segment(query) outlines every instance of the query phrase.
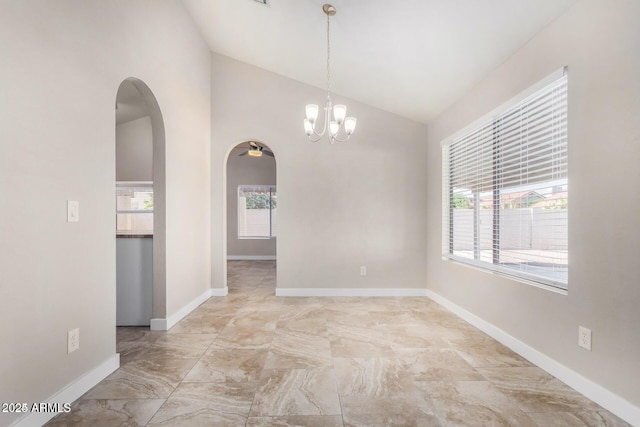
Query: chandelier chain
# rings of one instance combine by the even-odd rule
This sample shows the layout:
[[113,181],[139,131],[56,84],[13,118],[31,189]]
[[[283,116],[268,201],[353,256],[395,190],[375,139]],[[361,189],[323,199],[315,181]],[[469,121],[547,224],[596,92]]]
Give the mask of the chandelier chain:
[[330,17],[328,13],[327,16],[327,95],[329,98],[330,94],[330,41]]

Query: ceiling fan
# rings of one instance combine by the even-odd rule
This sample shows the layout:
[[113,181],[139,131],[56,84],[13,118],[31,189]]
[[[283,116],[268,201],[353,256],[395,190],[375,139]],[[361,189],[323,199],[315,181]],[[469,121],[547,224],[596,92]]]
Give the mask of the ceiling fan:
[[241,153],[239,156],[243,156],[248,154],[253,157],[262,157],[263,153],[270,157],[274,157],[273,152],[253,141],[248,141],[249,145],[248,150]]

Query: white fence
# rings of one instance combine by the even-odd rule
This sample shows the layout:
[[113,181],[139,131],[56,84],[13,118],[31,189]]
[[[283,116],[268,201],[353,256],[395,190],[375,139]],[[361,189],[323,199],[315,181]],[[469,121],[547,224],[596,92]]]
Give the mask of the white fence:
[[[563,209],[523,208],[521,209],[505,209],[500,211],[500,248],[519,250],[525,249],[546,250],[566,250],[568,246],[567,231],[568,210]],[[453,239],[455,251],[473,251],[474,209],[453,209]],[[480,249],[491,249],[493,244],[493,212],[489,210],[479,210],[479,217]]]
[[256,237],[265,237],[276,236],[277,218],[277,209],[269,210],[271,209],[248,209],[244,208],[245,204],[241,203],[238,212],[238,228],[239,236]]

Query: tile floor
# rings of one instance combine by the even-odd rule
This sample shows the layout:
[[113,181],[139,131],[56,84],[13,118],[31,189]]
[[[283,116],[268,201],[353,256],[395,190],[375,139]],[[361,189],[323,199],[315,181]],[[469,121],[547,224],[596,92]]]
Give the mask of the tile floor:
[[610,426],[629,425],[460,319],[426,298],[275,298],[275,262],[231,261],[228,265],[229,296],[208,300],[168,332],[152,332],[145,328],[117,328],[117,350],[121,356],[121,367],[73,404],[71,413],[55,417],[47,426],[288,426]]

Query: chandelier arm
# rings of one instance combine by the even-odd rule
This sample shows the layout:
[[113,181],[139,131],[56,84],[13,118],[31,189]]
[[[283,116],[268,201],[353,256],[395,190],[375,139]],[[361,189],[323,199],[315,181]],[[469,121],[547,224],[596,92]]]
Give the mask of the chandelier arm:
[[313,136],[319,137],[319,138],[324,136],[326,132],[326,130],[324,130],[321,132],[316,132],[315,130],[310,134],[306,136],[311,140]]
[[321,126],[322,131],[320,132],[316,131],[317,127],[315,126],[319,123],[316,122],[313,128],[313,134],[317,135],[318,136],[322,136],[326,133],[328,132],[330,121],[331,107],[331,101],[329,97],[327,97],[327,100],[324,109],[324,120],[322,128]]
[[326,127],[324,127],[322,131],[323,132],[317,132],[314,127],[314,129],[312,135],[315,135],[321,137],[327,132]]
[[[324,135],[327,131],[328,127],[327,123],[326,111],[325,114],[323,125],[321,127],[317,126],[317,121],[316,124],[313,128],[313,135],[316,135],[320,137]],[[316,130],[320,128],[320,131]]]
[[309,141],[314,143],[320,141],[322,139],[322,135],[319,135],[314,132],[314,133],[317,137],[318,138],[313,138],[313,133],[312,135],[308,135],[308,139]]
[[351,136],[352,135],[347,134],[346,138],[343,139],[338,137],[338,134],[337,134],[333,136],[332,139],[339,142],[345,142],[349,140]]

